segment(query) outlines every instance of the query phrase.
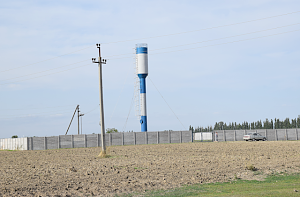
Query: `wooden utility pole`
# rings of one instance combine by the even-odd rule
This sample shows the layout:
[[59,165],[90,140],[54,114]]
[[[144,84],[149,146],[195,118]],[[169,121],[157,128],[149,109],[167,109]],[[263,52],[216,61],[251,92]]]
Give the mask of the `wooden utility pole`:
[[100,118],[101,134],[101,138],[102,150],[100,154],[100,156],[105,156],[106,154],[105,138],[105,134],[104,117],[104,112],[103,97],[103,93],[102,76],[102,64],[106,64],[106,60],[104,58],[102,61],[101,55],[100,44],[96,44],[96,45],[99,50],[99,54],[98,61],[96,61],[96,58],[92,58],[92,62],[94,63],[98,63],[99,77],[99,85],[100,103]]

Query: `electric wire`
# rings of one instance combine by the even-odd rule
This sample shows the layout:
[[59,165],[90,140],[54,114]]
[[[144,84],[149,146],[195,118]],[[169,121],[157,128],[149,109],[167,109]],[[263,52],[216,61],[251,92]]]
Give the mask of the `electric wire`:
[[[166,49],[173,48],[185,46],[197,44],[208,42],[217,41],[219,40],[231,38],[243,36],[251,34],[259,33],[263,32],[277,29],[281,28],[288,27],[296,25],[299,25],[300,23],[296,23],[292,24],[283,26],[276,27],[268,29],[261,30],[252,32],[246,33],[230,36],[214,39],[191,43],[179,45],[167,47],[155,49],[148,50],[150,51],[148,52],[153,51],[163,50]],[[106,59],[111,59],[110,57],[129,55],[133,53],[123,53],[125,54],[121,54],[115,55],[105,56]]]
[[[16,115],[18,116],[14,115],[5,115],[5,117],[0,117],[0,119],[6,119],[17,118],[21,118],[28,117],[28,118],[32,117],[36,117],[38,115],[48,115],[49,113],[52,115],[58,115],[56,114],[65,112],[70,112],[73,110],[69,109],[71,110],[61,110],[48,112],[36,113],[31,114],[31,113]],[[52,113],[56,112],[57,113],[53,114]]]
[[273,36],[280,35],[284,34],[289,33],[295,32],[300,30],[300,29],[295,30],[291,31],[290,31],[279,33],[274,34],[270,35],[263,36],[251,38],[245,39],[234,41],[217,44],[204,46],[199,47],[195,47],[191,48],[178,50],[162,52],[158,53],[151,53],[151,55],[161,54],[165,53],[169,53],[181,51],[197,49],[202,48],[216,46],[227,44],[235,43],[245,41],[257,39],[262,38]]
[[130,112],[131,112],[134,101],[134,93],[133,95],[130,107],[126,120],[124,125],[122,131],[125,131],[127,124],[130,114]]
[[[174,52],[190,50],[209,47],[215,46],[219,46],[222,45],[235,43],[245,41],[257,39],[262,38],[279,35],[295,32],[300,30],[300,29],[298,29],[296,30],[290,31],[273,34],[251,38],[244,39],[240,40],[233,41],[222,43],[210,45],[196,47],[184,49],[170,51],[155,53],[151,53],[151,50],[149,50],[149,54],[147,55],[155,55],[159,54],[170,53]],[[34,79],[49,75],[56,74],[71,70],[86,66],[91,64],[85,64],[87,65],[80,66],[65,70],[57,72],[44,75],[31,78],[27,79],[20,80],[12,82],[2,83],[0,85],[3,85],[10,84],[18,82],[23,81]],[[128,56],[126,57],[116,58],[112,58],[106,60],[112,60],[121,59],[132,58],[132,56]],[[174,48],[176,47],[178,46],[174,46]],[[170,46],[169,48],[171,48]]]
[[108,126],[109,125],[112,118],[117,107],[120,100],[122,94],[127,81],[129,75],[127,75],[124,82],[121,90],[118,97],[117,101],[115,105],[111,116],[108,122]]
[[26,67],[40,63],[51,60],[64,56],[80,51],[84,50],[88,48],[89,48],[93,47],[91,46],[84,48],[71,52],[57,56],[56,56],[52,58],[47,59],[33,63],[26,65],[22,66],[9,69],[0,71],[0,73],[3,72],[5,72],[21,68]]
[[165,102],[173,113],[178,120],[181,124],[184,129],[186,128],[182,123],[178,117],[172,109],[168,103],[162,95],[158,89],[153,82],[149,76],[148,77],[149,79],[153,85],[160,95]]
[[299,25],[300,23],[294,23],[296,24],[292,24],[278,27],[262,30],[246,33],[236,35],[225,37],[214,39],[203,41],[191,43],[179,45],[168,47],[167,47],[156,49],[149,50],[152,51],[162,50],[166,49],[179,47],[191,45],[203,43],[208,42],[220,40],[225,39],[237,37],[243,36],[251,34],[259,33],[263,32],[277,29],[281,28],[288,27],[296,25]]
[[[296,29],[296,30],[284,32],[262,36],[251,38],[239,40],[227,42],[217,44],[202,46],[190,48],[177,50],[163,52],[155,53],[151,53],[152,49],[151,51],[150,49],[148,55],[154,55],[168,53],[176,52],[180,51],[191,50],[196,49],[209,47],[222,45],[234,43],[245,41],[257,39],[262,38],[268,37],[290,33],[299,31],[300,29]],[[121,59],[132,58],[132,56],[128,56],[126,57],[116,58],[112,58],[106,60],[112,60]],[[176,45],[175,47],[177,47]]]
[[147,39],[157,38],[162,37],[178,35],[183,34],[190,33],[207,30],[230,26],[243,24],[247,23],[252,22],[269,19],[279,17],[288,15],[293,14],[299,13],[300,11],[297,11],[293,12],[277,15],[266,17],[258,19],[250,20],[242,22],[235,23],[224,25],[217,26],[206,28],[195,30],[183,32],[176,33],[163,35],[148,37],[141,38],[137,39],[133,39],[120,41],[110,42],[104,43],[100,43],[103,44],[109,44],[125,42],[132,41]]
[[[167,47],[155,49],[149,50],[150,52],[153,51],[163,50],[166,49],[179,47],[191,45],[197,44],[214,41],[231,38],[247,35],[257,33],[273,30],[281,28],[288,27],[296,25],[299,25],[300,23],[296,23],[294,24],[286,25],[268,29],[257,31],[241,34],[225,37],[214,39],[197,42],[180,45]],[[80,63],[86,61],[90,60],[91,59],[87,59],[82,61],[81,61],[70,64],[63,66],[58,67],[51,69],[30,74],[7,79],[0,81],[6,81],[10,80],[24,77],[29,76],[46,72],[69,66]],[[108,56],[104,56],[107,58],[116,56],[120,56],[132,54],[133,53],[127,53],[125,54],[114,55]]]
[[63,105],[65,106],[60,106],[48,107],[34,108],[29,108],[15,109],[0,109],[1,111],[10,110],[8,111],[17,110],[28,110],[39,109],[43,109],[52,108],[50,109],[55,108],[60,108],[70,106],[75,106],[73,105]]
[[88,60],[90,60],[90,58],[82,61],[81,61],[66,65],[50,69],[47,70],[34,73],[20,76],[16,77],[3,80],[0,81],[6,81],[10,80],[24,77],[33,75],[42,73],[58,69],[65,67],[66,67],[76,64],[84,62]]
[[99,106],[101,104],[97,104],[99,105],[97,106],[91,110],[85,113],[84,114],[84,115],[88,114],[93,111],[97,109]]
[[34,79],[46,76],[60,73],[75,69],[87,66],[92,64],[93,63],[88,63],[90,64],[86,64],[81,66],[76,67],[61,71],[57,72],[44,75],[31,78],[27,79],[20,80],[12,82],[2,83],[0,85],[3,85],[10,84],[18,82],[23,81]]
[[[247,23],[252,22],[269,19],[273,18],[280,17],[293,14],[299,13],[300,11],[296,11],[294,12],[293,12],[277,15],[267,17],[256,19],[246,21],[224,25],[217,26],[206,28],[204,28],[196,30],[181,32],[170,34],[161,35],[134,39],[119,41],[110,42],[104,43],[99,43],[102,44],[111,44],[125,42],[140,40],[146,39],[150,39],[162,37],[172,36],[177,35],[184,34],[201,31],[213,29],[230,26],[243,24]],[[33,65],[40,63],[58,58],[64,56],[71,54],[93,47],[95,45],[89,45],[89,46],[78,50],[67,53],[47,59],[36,62],[26,65],[13,68],[5,70],[0,71],[0,73],[9,71]]]

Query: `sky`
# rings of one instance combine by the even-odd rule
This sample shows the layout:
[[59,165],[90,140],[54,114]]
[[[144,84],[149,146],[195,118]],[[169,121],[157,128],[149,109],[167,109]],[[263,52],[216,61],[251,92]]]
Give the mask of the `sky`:
[[[182,1],[178,0],[129,1],[113,0],[68,0],[56,1],[20,0],[8,1],[0,0],[0,138],[9,138],[14,135],[21,137],[65,135],[76,106],[79,105],[82,116],[82,134],[100,133],[99,84],[97,64],[92,63],[91,58],[98,57],[96,42],[101,44],[102,57],[107,59],[107,64],[103,66],[103,81],[105,128],[115,128],[121,131],[140,131],[139,117],[135,115],[134,89],[135,79],[135,61],[134,48],[137,43],[148,43],[149,74],[146,80],[147,88],[147,103],[148,131],[179,130],[188,130],[189,126],[212,126],[218,121],[242,123],[244,121],[252,122],[257,120],[295,118],[300,114],[300,76],[300,51],[299,46],[300,36],[300,2],[296,0],[217,0],[213,1],[195,0]],[[77,134],[77,115],[69,129],[68,134]]]

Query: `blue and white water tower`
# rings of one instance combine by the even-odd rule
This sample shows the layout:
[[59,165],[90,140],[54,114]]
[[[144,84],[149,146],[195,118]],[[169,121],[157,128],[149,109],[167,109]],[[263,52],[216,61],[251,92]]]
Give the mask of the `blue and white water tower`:
[[141,125],[141,131],[143,132],[147,132],[147,120],[146,101],[146,78],[148,75],[148,49],[147,44],[143,43],[139,44],[136,44],[136,49],[137,69],[137,74],[139,78],[140,82],[140,113],[141,117],[140,121]]

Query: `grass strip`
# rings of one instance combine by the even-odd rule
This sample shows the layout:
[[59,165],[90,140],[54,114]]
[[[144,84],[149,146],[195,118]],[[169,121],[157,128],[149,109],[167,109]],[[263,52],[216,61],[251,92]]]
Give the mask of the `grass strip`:
[[202,196],[241,196],[245,197],[249,196],[278,196],[282,197],[289,196],[300,196],[300,174],[294,174],[290,175],[284,174],[279,174],[275,175],[269,176],[263,181],[258,181],[252,180],[253,181],[244,180],[239,180],[228,182],[220,183],[216,183],[198,184],[194,185],[184,186],[170,190],[165,190],[147,191],[144,193],[126,194],[120,196],[136,196],[157,197],[161,196],[174,197]]

